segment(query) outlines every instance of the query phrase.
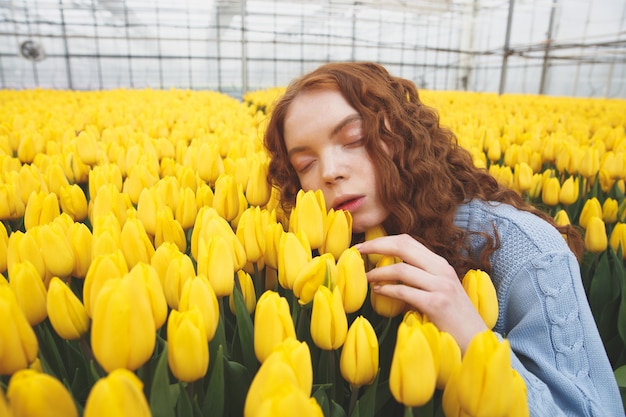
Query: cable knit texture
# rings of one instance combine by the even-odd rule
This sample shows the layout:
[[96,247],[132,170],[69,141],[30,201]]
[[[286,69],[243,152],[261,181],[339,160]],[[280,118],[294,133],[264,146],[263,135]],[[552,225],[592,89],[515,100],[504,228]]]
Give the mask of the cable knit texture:
[[[533,214],[520,211],[511,206],[474,200],[458,208],[455,223],[464,229],[483,232],[493,235],[494,225],[498,231],[502,245],[492,256],[491,277],[497,292],[499,303],[499,316],[494,331],[509,340],[513,353],[512,362],[515,369],[524,377],[528,390],[529,408],[533,417],[579,416],[616,417],[624,416],[624,411],[615,379],[582,286],[579,264],[560,233],[550,225]],[[486,243],[484,238],[472,234],[471,241],[473,253],[477,253]]]

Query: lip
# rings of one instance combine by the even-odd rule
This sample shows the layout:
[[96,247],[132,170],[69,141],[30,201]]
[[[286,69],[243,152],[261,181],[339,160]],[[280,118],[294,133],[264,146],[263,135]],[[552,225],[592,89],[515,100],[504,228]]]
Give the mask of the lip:
[[343,210],[351,212],[355,211],[363,205],[366,197],[359,195],[345,195],[347,196],[342,196],[336,199],[332,206],[333,210]]

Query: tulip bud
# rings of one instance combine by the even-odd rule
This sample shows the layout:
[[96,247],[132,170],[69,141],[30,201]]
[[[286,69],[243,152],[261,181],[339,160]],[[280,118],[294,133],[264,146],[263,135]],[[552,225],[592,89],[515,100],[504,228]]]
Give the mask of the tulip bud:
[[60,190],[64,187],[69,186],[69,182],[66,177],[60,162],[55,162],[46,167],[44,174],[48,190],[52,193],[60,197]]
[[605,224],[599,216],[593,216],[588,219],[584,240],[586,249],[594,253],[600,253],[607,249],[608,241]]
[[164,293],[168,304],[172,309],[179,309],[180,297],[186,281],[189,280],[196,275],[192,260],[189,256],[180,252],[172,253],[172,257],[168,266],[165,272],[165,276],[163,284]]
[[65,386],[57,379],[50,375],[29,369],[24,369],[14,373],[9,382],[7,393],[12,417],[26,417],[30,416],[51,417],[61,416],[68,417],[78,417],[78,412],[74,400]]
[[586,229],[590,218],[593,216],[598,216],[596,217],[602,218],[602,207],[599,201],[595,196],[591,198],[586,200],[584,204],[581,212],[579,218],[579,225],[584,229]]
[[486,272],[479,270],[469,270],[465,275],[462,281],[462,285],[473,304],[476,309],[489,329],[494,327],[498,318],[498,301],[496,291],[490,277]]
[[38,228],[37,235],[42,256],[48,272],[52,275],[60,277],[66,277],[70,276],[75,266],[74,252],[67,236],[64,230],[57,224],[44,224]]
[[544,184],[542,188],[542,199],[544,203],[549,206],[556,206],[559,202],[560,189],[561,189],[559,181],[557,177],[550,177]]
[[184,282],[178,306],[180,312],[189,310],[196,306],[202,315],[205,328],[205,333],[208,341],[212,340],[215,334],[219,320],[219,305],[217,297],[211,285],[206,277],[202,275],[192,277]]
[[143,392],[143,385],[140,379],[131,371],[124,369],[115,369],[106,376],[97,380],[90,392],[85,405],[84,413],[84,417],[122,416],[145,417],[149,417],[152,415],[147,401]]
[[74,340],[79,339],[86,333],[89,328],[90,321],[85,308],[79,299],[65,283],[57,277],[53,277],[50,282],[47,295],[47,311],[48,317],[53,328],[60,337],[67,340]]
[[291,232],[284,232],[281,237],[278,254],[278,279],[281,286],[286,289],[293,289],[294,282],[299,273],[312,259],[311,249],[306,239],[299,239],[295,233]]
[[148,189],[143,189],[140,194],[137,205],[137,216],[144,226],[147,233],[154,236],[156,232],[156,221],[157,214],[161,209],[163,205],[157,199],[155,188],[150,188]]
[[535,173],[532,177],[532,183],[530,188],[528,192],[529,197],[534,200],[540,197],[542,193],[543,176],[539,173]]
[[251,206],[257,206],[262,207],[269,201],[271,193],[271,188],[267,182],[267,178],[269,166],[267,160],[262,161],[257,158],[253,158],[249,179],[247,183],[245,194],[247,200]]
[[598,173],[600,165],[600,154],[599,150],[593,147],[587,147],[584,151],[580,163],[579,172],[586,178],[591,179]]
[[509,417],[530,417],[529,405],[528,403],[527,388],[525,383],[521,375],[514,369],[512,369],[513,385],[512,389],[513,393],[513,397],[511,409],[511,414],[510,412]]
[[176,207],[175,218],[184,230],[187,230],[193,227],[197,214],[196,196],[191,188],[186,187],[181,189],[181,193]]
[[155,321],[145,281],[137,274],[127,274],[121,279],[111,279],[104,284],[96,300],[92,318],[91,344],[95,358],[108,373],[119,368],[135,370],[148,361],[154,350],[156,338],[155,329]]
[[234,274],[235,270],[232,255],[232,251],[226,239],[220,235],[216,235],[200,241],[199,246],[199,256],[197,264],[197,268],[198,274],[202,274],[206,276],[213,287],[217,296],[222,297],[232,294],[234,283]]
[[209,185],[205,183],[201,183],[198,187],[195,194],[197,208],[199,210],[203,207],[212,207],[213,205],[214,194],[213,191]]
[[266,265],[274,269],[278,269],[278,260],[280,243],[283,233],[285,233],[282,224],[275,222],[268,225],[265,230],[265,253],[264,260]]
[[332,253],[337,260],[345,250],[350,246],[352,235],[352,217],[349,211],[332,209],[328,212],[327,219],[327,227],[323,243],[320,249],[320,253]]
[[326,228],[326,219],[327,215],[325,201],[321,190],[315,191],[308,191],[300,190],[296,197],[296,203],[294,208],[291,213],[290,223],[290,231],[296,233],[300,230],[305,235],[312,249],[317,249],[321,247],[324,241],[324,237]]
[[[104,186],[110,186],[119,192],[123,189],[123,175],[118,165],[110,163],[106,164],[98,165],[92,168],[89,173],[88,188],[90,197],[92,199],[98,194],[101,187]],[[80,183],[83,181],[74,181],[74,183]]]
[[171,242],[165,242],[156,249],[154,254],[151,259],[150,264],[154,267],[157,272],[163,288],[165,287],[165,279],[167,270],[172,260],[176,256],[179,254],[182,254],[175,243]]
[[173,375],[179,380],[187,382],[192,382],[203,377],[207,372],[209,361],[209,352],[207,339],[202,315],[197,307],[193,306],[190,310],[180,312],[176,310],[172,310],[169,317],[167,327],[168,349],[168,363]]
[[58,200],[56,195],[44,191],[37,193],[33,192],[28,199],[26,206],[24,217],[24,224],[26,231],[36,226],[49,223],[60,215],[60,210]]
[[97,161],[98,145],[95,137],[91,133],[86,130],[82,130],[78,135],[76,139],[76,149],[81,162],[87,165],[95,165]]
[[[370,302],[375,312],[384,317],[395,317],[404,311],[406,307],[406,303],[401,300],[376,293],[372,288],[370,291]],[[391,256],[383,256],[376,266],[377,268],[395,264],[395,263],[400,262],[399,259]],[[381,282],[376,285],[390,285],[390,283],[383,283]]]
[[12,375],[18,370],[26,368],[37,359],[38,349],[38,342],[33,329],[19,305],[15,295],[4,278],[0,274],[0,317],[2,317],[4,322],[0,329],[0,338],[3,344],[0,353],[0,375]]
[[0,385],[0,416],[10,417],[12,415],[10,414],[9,413],[9,406],[6,399],[4,392],[4,391]]
[[436,385],[438,389],[443,390],[450,379],[452,374],[460,367],[462,359],[461,349],[455,339],[448,332],[440,332],[440,355],[439,368]]
[[75,221],[82,221],[87,217],[88,211],[88,203],[84,192],[80,186],[76,184],[62,186],[59,192],[61,210],[66,213]]
[[224,164],[216,145],[205,143],[203,143],[197,151],[198,151],[197,157],[198,161],[202,161],[196,168],[201,179],[210,185],[215,185],[220,175],[224,174]]
[[[255,292],[254,283],[250,274],[243,270],[239,270],[236,274],[242,294],[245,305],[248,312],[250,315],[254,312],[256,305],[256,296]],[[234,293],[229,296],[229,307],[232,313],[236,314],[235,304],[234,299]]]
[[4,273],[7,269],[7,265],[8,249],[9,239],[7,230],[3,222],[0,221],[0,274]]
[[122,192],[130,197],[130,199],[134,204],[138,204],[139,198],[144,189],[148,189],[156,185],[160,178],[150,170],[149,167],[143,164],[141,164],[130,167],[128,175],[123,183]]
[[410,325],[403,321],[398,327],[396,344],[393,354],[390,371],[389,382],[389,387],[392,394],[397,401],[406,406],[417,407],[424,405],[434,394],[437,376],[433,354],[429,343],[422,330],[422,324]]
[[531,188],[533,184],[532,178],[533,176],[533,171],[531,167],[525,162],[520,163],[515,165],[514,174],[515,181],[516,187],[520,193],[524,193],[528,192]]
[[[365,232],[365,241],[373,240],[373,239],[386,236],[386,232],[382,225],[373,227]],[[378,264],[384,255],[378,254],[367,254],[367,258],[370,264],[374,266]]]
[[0,220],[15,220],[24,216],[25,210],[25,205],[20,196],[17,184],[12,183],[0,183]]
[[119,279],[128,273],[128,266],[120,249],[116,251],[108,254],[100,255],[94,258],[87,272],[83,288],[83,302],[89,316],[93,318],[93,310],[98,297],[106,282],[113,279]]
[[22,165],[17,175],[17,190],[19,191],[21,200],[25,205],[28,201],[33,192],[36,194],[43,193],[43,195],[47,195],[49,193],[41,172],[36,165],[30,165]]
[[34,266],[29,261],[24,261],[12,266],[9,270],[9,285],[16,297],[18,304],[23,312],[29,323],[33,326],[42,322],[47,317],[46,304],[47,290],[41,277]]
[[363,316],[358,316],[349,327],[340,357],[340,370],[343,378],[353,386],[369,385],[374,381],[378,372],[379,360],[379,348],[377,336],[370,322]]
[[155,324],[155,330],[158,330],[165,322],[167,318],[168,308],[163,289],[156,269],[149,264],[141,262],[132,267],[128,275],[136,275],[138,279],[142,279],[145,285],[146,296],[149,301]]
[[220,216],[229,221],[233,220],[239,212],[239,201],[238,186],[233,176],[228,174],[221,174],[217,180],[216,179],[213,203],[213,208],[215,208]]
[[156,227],[154,238],[156,248],[166,241],[171,241],[177,244],[181,252],[186,252],[187,245],[185,233],[180,223],[174,219],[173,213],[169,207],[164,207],[157,212]]
[[289,337],[296,338],[294,323],[291,317],[289,305],[286,298],[280,296],[277,292],[271,291],[266,291],[258,298],[254,321],[254,345],[255,355],[262,364],[271,353],[275,347]]
[[490,161],[495,162],[499,161],[502,155],[501,146],[499,138],[494,138],[488,145],[487,152],[487,156]]
[[626,223],[619,222],[615,224],[610,236],[609,243],[615,252],[619,254],[621,249],[621,254],[624,259],[626,259]]
[[320,349],[327,350],[335,350],[342,346],[346,337],[348,326],[346,314],[343,308],[341,293],[337,287],[332,291],[327,286],[320,286],[314,296],[311,316],[310,331],[313,341]]
[[602,206],[602,218],[605,223],[613,224],[617,221],[618,211],[618,202],[614,198],[608,197],[605,201]]
[[336,285],[341,293],[344,308],[346,313],[353,313],[360,309],[366,299],[368,290],[368,284],[363,257],[356,248],[352,247],[344,251],[339,258],[337,262],[337,276]]
[[[490,417],[507,415],[511,408],[513,398],[511,389],[513,384],[510,347],[508,340],[500,342],[495,334],[490,329],[476,335],[470,342],[463,358],[456,387],[450,386],[450,389],[456,389],[460,405],[469,415]],[[443,393],[448,389],[447,385]]]
[[559,195],[559,202],[564,205],[568,206],[578,201],[579,189],[579,183],[578,179],[573,176],[569,176],[563,183],[560,190]]
[[141,262],[149,264],[155,251],[154,247],[142,223],[135,217],[129,217],[122,228],[120,236],[120,247],[130,269],[131,268]]
[[570,225],[571,223],[569,217],[567,213],[564,209],[561,209],[555,214],[554,219],[557,224],[557,225],[562,226]]
[[12,266],[21,262],[26,261],[30,262],[36,269],[40,277],[44,277],[46,273],[46,268],[43,257],[40,250],[39,245],[34,237],[34,233],[28,232],[25,233],[19,230],[15,230],[9,237],[7,249],[7,267],[10,272]]
[[188,187],[191,191],[195,202],[195,194],[198,188],[201,183],[206,185],[199,177],[197,173],[191,166],[187,165],[184,165],[177,167],[175,175],[179,184],[179,188],[183,190]]
[[263,227],[262,213],[260,208],[258,206],[247,208],[242,214],[237,226],[236,235],[239,240],[245,249],[247,260],[250,262],[258,262],[262,257],[266,249],[265,235],[265,231]]
[[325,285],[328,287],[334,287],[337,275],[337,270],[333,256],[329,253],[325,253],[312,259],[304,265],[296,277],[293,284],[293,291],[296,296],[300,304],[307,304],[312,301],[315,294],[320,286]]

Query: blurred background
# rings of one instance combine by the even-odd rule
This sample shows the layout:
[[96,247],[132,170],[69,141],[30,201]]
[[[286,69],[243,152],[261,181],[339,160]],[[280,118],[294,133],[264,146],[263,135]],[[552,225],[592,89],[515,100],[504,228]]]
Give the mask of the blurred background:
[[216,90],[238,98],[249,91],[285,85],[293,78],[328,61],[372,60],[383,64],[394,74],[414,80],[418,87],[428,89],[591,97],[626,98],[626,0],[329,0],[323,1],[231,0],[0,0],[0,89],[47,88],[69,90],[93,90],[132,88]]

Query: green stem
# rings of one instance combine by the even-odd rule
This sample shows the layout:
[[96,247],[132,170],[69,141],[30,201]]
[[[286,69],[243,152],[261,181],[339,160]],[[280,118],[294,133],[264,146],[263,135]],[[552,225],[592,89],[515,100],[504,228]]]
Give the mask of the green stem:
[[[404,411],[404,417],[414,417],[413,410],[413,408],[409,406],[405,406]],[[421,416],[418,412],[418,416],[421,417]]]
[[356,405],[360,388],[361,387],[352,385],[350,386],[351,392],[351,393],[348,411],[348,417],[352,416],[352,414]]

